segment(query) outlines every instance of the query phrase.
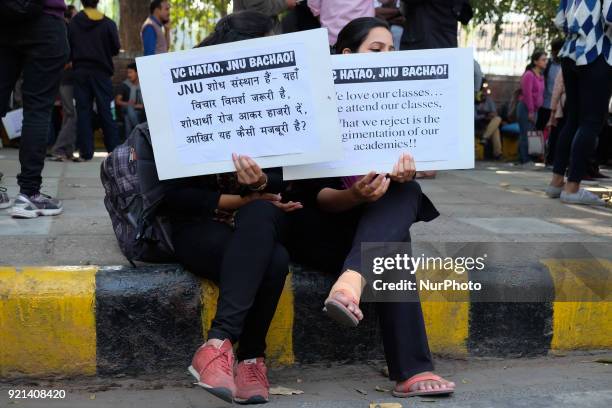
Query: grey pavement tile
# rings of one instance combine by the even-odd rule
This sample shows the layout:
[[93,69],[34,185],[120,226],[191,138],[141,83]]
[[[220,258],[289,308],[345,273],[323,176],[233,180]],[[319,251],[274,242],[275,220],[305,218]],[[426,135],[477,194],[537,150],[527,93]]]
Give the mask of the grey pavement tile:
[[51,225],[49,233],[53,236],[74,235],[86,235],[90,236],[105,235],[109,235],[114,234],[111,221],[109,216],[101,216],[97,217],[85,216],[75,216],[68,213],[61,218],[57,218]]
[[50,228],[54,217],[40,217],[33,219],[17,219],[9,217],[6,211],[2,211],[0,218],[0,236],[33,236],[31,235],[45,236],[49,234]]
[[494,233],[499,234],[577,234],[578,232],[572,229],[548,222],[538,218],[528,217],[487,218],[465,217],[458,220],[473,225]]

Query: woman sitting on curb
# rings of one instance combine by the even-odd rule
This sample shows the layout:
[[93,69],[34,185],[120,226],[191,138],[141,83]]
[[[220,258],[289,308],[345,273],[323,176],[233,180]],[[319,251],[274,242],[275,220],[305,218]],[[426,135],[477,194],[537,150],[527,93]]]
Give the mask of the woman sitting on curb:
[[[290,230],[287,243],[292,259],[300,263],[337,274],[344,271],[333,286],[325,303],[325,309],[329,316],[347,326],[356,326],[363,317],[359,302],[365,283],[361,273],[361,242],[410,242],[410,226],[417,221],[430,221],[439,215],[432,203],[422,192],[418,183],[413,180],[416,173],[414,159],[408,154],[401,154],[398,161],[389,173],[377,174],[373,171],[364,176],[323,179],[303,180],[291,183],[285,193],[304,203],[304,209],[288,215]],[[420,302],[377,302],[377,307],[390,378],[396,382],[393,394],[398,397],[453,393],[455,384],[431,373],[433,367]],[[342,53],[393,51],[393,39],[387,23],[375,18],[366,17],[353,20],[339,32],[336,51]]]
[[[284,212],[301,208],[299,203],[280,203],[281,180],[280,172],[269,171],[263,172],[253,160],[246,156],[232,155],[236,172],[168,181],[170,189],[165,196],[162,209],[171,216],[172,240],[177,259],[188,271],[218,283],[219,289],[217,309],[206,341],[195,353],[189,370],[201,386],[214,395],[228,402],[253,403],[266,403],[270,395],[264,358],[266,336],[284,286],[290,258],[283,244]],[[214,32],[199,46],[207,46],[269,35],[273,27],[271,19],[261,13],[247,11],[229,15],[220,20]],[[237,354],[234,358],[233,345],[238,341]]]

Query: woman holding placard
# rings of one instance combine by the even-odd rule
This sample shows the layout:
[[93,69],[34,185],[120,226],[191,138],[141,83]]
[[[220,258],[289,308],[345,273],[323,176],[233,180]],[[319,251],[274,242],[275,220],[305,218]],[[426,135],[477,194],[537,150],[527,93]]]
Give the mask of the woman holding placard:
[[[219,294],[216,313],[208,333],[208,339],[195,353],[189,370],[201,386],[216,396],[228,402],[253,403],[266,403],[270,394],[264,357],[267,333],[283,289],[288,271],[289,256],[283,244],[284,212],[302,208],[299,203],[280,203],[282,179],[280,173],[272,170],[263,171],[252,158],[234,154],[232,158],[237,172],[178,179],[167,182],[170,189],[165,195],[164,210],[172,219],[172,240],[177,259],[188,270],[199,276],[212,280],[218,284]],[[261,13],[247,11],[229,15],[220,20],[215,30],[200,46],[207,46],[269,35],[273,27],[272,20]],[[233,346],[238,340],[239,344],[234,358]]]
[[[291,233],[288,238],[288,246],[292,258],[301,263],[336,273],[344,271],[333,286],[325,303],[326,314],[345,325],[356,327],[364,315],[358,306],[365,282],[361,272],[361,242],[410,242],[410,227],[415,222],[432,220],[439,215],[432,203],[422,192],[419,185],[414,179],[416,173],[414,160],[410,154],[403,153],[389,173],[378,174],[373,171],[364,176],[303,180],[292,183],[287,193],[304,203],[304,208],[289,216]],[[455,388],[453,383],[431,373],[433,369],[421,306],[418,302],[376,302],[390,377],[396,384],[393,394],[399,397],[436,394],[451,394]],[[353,20],[340,31],[336,47],[336,53],[386,52],[394,49],[392,36],[387,23],[375,18],[366,17]]]

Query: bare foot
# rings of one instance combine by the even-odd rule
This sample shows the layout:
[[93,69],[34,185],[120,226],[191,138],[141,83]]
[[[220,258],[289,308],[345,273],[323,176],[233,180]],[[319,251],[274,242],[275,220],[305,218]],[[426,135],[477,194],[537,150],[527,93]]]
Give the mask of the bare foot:
[[399,391],[399,390],[403,390],[405,392],[417,392],[446,391],[450,392],[454,391],[455,383],[448,381],[443,378],[439,377],[439,380],[430,380],[418,381],[410,385],[409,389],[405,391],[405,385],[410,382],[416,377],[428,375],[434,375],[430,372],[423,372],[412,377],[404,381],[397,383],[395,389]]

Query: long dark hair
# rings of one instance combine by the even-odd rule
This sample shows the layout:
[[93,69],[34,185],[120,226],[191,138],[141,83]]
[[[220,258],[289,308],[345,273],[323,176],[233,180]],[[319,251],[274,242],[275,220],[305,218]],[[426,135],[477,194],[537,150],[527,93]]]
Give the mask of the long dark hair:
[[254,11],[240,11],[226,16],[219,20],[214,31],[201,42],[197,47],[201,47],[263,37],[271,32],[273,28],[273,20],[268,16],[262,13]]
[[533,53],[530,58],[530,62],[526,67],[525,71],[534,70],[532,69],[536,66],[535,62],[543,56],[548,54],[542,49],[536,49]]
[[339,33],[334,48],[336,54],[340,54],[343,50],[347,48],[351,50],[351,52],[356,52],[368,35],[371,30],[378,27],[385,28],[390,31],[389,24],[385,21],[372,17],[362,17],[353,20],[343,27]]

